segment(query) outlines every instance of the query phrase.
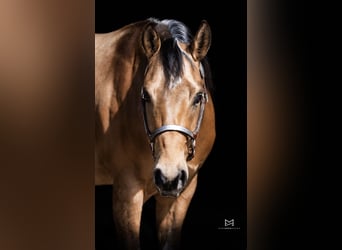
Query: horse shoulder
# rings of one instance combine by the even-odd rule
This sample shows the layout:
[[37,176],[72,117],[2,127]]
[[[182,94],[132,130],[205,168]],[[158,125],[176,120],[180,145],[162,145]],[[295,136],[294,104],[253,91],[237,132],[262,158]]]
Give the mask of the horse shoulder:
[[98,158],[96,151],[95,152],[95,185],[109,185],[113,184],[112,174],[110,169],[106,168],[103,164],[101,164]]

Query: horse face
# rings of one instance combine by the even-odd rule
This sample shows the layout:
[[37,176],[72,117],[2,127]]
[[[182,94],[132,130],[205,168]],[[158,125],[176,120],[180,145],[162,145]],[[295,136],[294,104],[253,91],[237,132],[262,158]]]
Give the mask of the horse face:
[[149,135],[152,146],[152,152],[155,160],[154,173],[154,181],[158,189],[162,195],[171,196],[178,196],[186,185],[189,176],[188,163],[193,158],[195,141],[203,115],[204,107],[206,100],[206,90],[205,86],[204,73],[201,66],[201,61],[206,55],[209,49],[211,40],[211,34],[208,24],[203,21],[193,40],[189,43],[182,42],[178,39],[173,39],[171,35],[162,36],[159,34],[165,34],[165,27],[161,27],[156,29],[151,26],[147,27],[142,37],[142,47],[148,59],[148,65],[145,74],[144,83],[142,89],[142,97],[143,101],[145,126],[146,130]]
[[[166,77],[163,69],[162,63],[157,58],[152,58],[148,69],[146,73],[145,81],[142,92],[145,103],[146,122],[150,131],[156,131],[170,125],[186,129],[190,131],[195,131],[201,115],[201,107],[205,102],[206,91],[200,63],[193,60],[189,55],[184,53],[182,56],[183,62],[183,74],[177,77]],[[162,195],[173,196],[178,196],[185,186],[189,177],[188,164],[189,154],[191,154],[191,145],[193,138],[180,130],[166,129],[153,138],[153,155],[155,159],[154,176],[155,184]]]

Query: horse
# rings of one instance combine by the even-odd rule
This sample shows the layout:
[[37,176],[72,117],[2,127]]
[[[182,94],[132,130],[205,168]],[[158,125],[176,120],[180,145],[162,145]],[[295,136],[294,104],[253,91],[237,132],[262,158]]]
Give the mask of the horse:
[[191,34],[190,30],[183,22],[172,19],[159,19],[153,17],[133,22],[113,31],[105,33],[95,33],[95,185],[112,185],[112,209],[117,241],[122,249],[141,249],[140,232],[142,209],[146,201],[153,197],[155,198],[155,213],[158,242],[160,249],[180,249],[182,227],[188,208],[197,186],[198,172],[212,150],[216,135],[215,126],[215,114],[212,90],[212,77],[207,53],[210,49],[212,35],[210,26],[205,19],[201,21],[195,35]]

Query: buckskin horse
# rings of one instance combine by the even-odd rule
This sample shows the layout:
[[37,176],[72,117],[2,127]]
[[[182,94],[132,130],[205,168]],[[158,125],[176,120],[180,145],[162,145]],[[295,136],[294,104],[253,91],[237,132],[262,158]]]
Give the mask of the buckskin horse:
[[118,241],[123,249],[140,250],[139,234],[143,204],[153,196],[155,197],[156,211],[156,219],[160,249],[179,249],[182,225],[192,198],[196,189],[198,172],[211,152],[216,136],[214,106],[211,93],[211,74],[207,54],[211,44],[211,30],[207,20],[202,20],[195,35],[192,35],[189,28],[179,21],[170,19],[160,20],[153,18],[148,19],[129,24],[115,31],[95,35],[95,185],[112,185],[113,215]]

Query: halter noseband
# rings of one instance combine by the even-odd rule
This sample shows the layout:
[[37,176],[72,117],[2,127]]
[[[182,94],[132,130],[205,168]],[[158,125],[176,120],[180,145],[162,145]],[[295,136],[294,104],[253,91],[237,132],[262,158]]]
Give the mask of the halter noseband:
[[208,101],[207,95],[206,93],[202,94],[204,95],[204,100],[206,101],[201,100],[200,105],[200,112],[194,132],[182,126],[178,125],[171,124],[169,125],[164,125],[156,129],[152,132],[150,130],[147,122],[146,113],[146,102],[143,97],[143,87],[141,91],[141,96],[143,111],[143,115],[144,127],[147,135],[148,135],[153,156],[154,158],[154,142],[156,137],[161,134],[168,131],[174,131],[179,132],[186,136],[187,139],[188,153],[187,161],[190,161],[194,156],[195,152],[196,140],[201,124],[203,118],[204,112],[205,103],[206,102]]

